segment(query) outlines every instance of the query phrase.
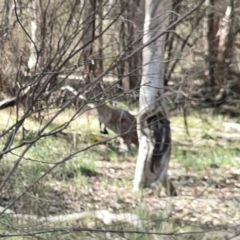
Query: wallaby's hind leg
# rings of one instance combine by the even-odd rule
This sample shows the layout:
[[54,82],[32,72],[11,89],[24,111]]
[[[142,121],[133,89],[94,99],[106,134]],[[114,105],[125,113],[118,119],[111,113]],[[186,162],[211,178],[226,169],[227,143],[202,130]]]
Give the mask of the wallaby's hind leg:
[[105,125],[104,126],[103,131],[102,128],[102,124],[99,120],[100,133],[107,135],[108,135],[108,132]]
[[132,156],[133,154],[131,143],[131,140],[128,135],[128,137],[125,136],[124,138],[124,142],[127,146],[128,151]]
[[177,196],[177,193],[175,188],[173,184],[168,179],[166,175],[162,183],[163,186],[166,190],[168,196]]

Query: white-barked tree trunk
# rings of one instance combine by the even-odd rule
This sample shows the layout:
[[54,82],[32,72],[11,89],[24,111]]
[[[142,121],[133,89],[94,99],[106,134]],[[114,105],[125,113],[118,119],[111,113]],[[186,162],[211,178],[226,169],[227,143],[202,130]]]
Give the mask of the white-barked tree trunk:
[[[166,35],[164,35],[152,42],[143,49],[143,62],[139,104],[138,128],[139,146],[138,155],[133,186],[134,191],[138,191],[143,183],[145,187],[156,188],[161,182],[165,182],[165,178],[167,173],[171,150],[171,139],[170,124],[168,120],[167,112],[164,97],[164,73],[165,65],[164,60]],[[157,0],[147,0],[145,3],[145,15],[144,28],[143,45],[149,42],[160,32],[165,30],[169,21],[171,5],[171,1],[165,0],[155,1]]]

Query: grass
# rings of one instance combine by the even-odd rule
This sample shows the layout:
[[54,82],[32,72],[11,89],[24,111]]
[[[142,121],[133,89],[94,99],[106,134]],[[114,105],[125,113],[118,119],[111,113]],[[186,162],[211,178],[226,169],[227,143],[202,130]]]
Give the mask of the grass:
[[[237,142],[228,141],[225,139],[216,137],[215,132],[225,132],[226,130],[222,123],[224,122],[223,116],[207,115],[201,115],[201,113],[196,113],[187,118],[190,134],[188,135],[186,134],[184,126],[183,119],[179,117],[173,117],[171,120],[172,126],[176,126],[179,128],[177,130],[173,130],[173,139],[176,143],[173,143],[173,153],[172,160],[180,163],[183,167],[187,168],[191,168],[194,170],[201,170],[210,166],[210,165],[227,166],[227,165],[234,166],[239,165],[238,156],[240,150]],[[235,122],[235,120],[225,119],[225,121]]]
[[[41,216],[56,215],[77,212],[81,209],[87,210],[96,209],[108,209],[114,212],[130,212],[136,214],[142,219],[147,221],[143,231],[168,232],[178,231],[186,232],[194,229],[189,222],[183,222],[183,216],[180,223],[171,217],[173,206],[171,201],[164,202],[164,198],[159,206],[159,200],[162,193],[152,194],[144,191],[138,194],[132,194],[132,183],[137,152],[134,156],[119,152],[119,139],[114,139],[107,143],[101,144],[84,151],[80,151],[97,142],[107,139],[99,134],[98,123],[91,114],[84,114],[72,122],[65,132],[71,133],[70,141],[57,137],[44,137],[34,143],[24,156],[17,169],[0,195],[0,206],[6,206],[16,197],[54,165],[70,155],[75,154],[70,159],[60,165],[52,171],[41,181],[36,184],[19,199],[11,208],[20,213],[37,215]],[[189,179],[195,178],[179,188],[187,191],[191,196],[191,190],[196,191],[202,184],[204,175],[210,176],[208,183],[216,182],[221,174],[215,176],[211,169],[222,169],[226,171],[232,167],[238,169],[240,164],[239,157],[239,148],[237,143],[219,137],[216,132],[227,132],[222,123],[226,121],[237,121],[233,119],[227,119],[221,116],[193,112],[188,118],[189,136],[186,133],[182,116],[171,117],[173,146],[170,167],[174,172],[173,179],[178,175],[179,180],[174,182],[179,186],[183,175],[188,174]],[[1,181],[22,153],[26,145],[7,153],[1,162],[0,175]],[[101,222],[88,219],[78,223],[76,227],[99,227],[103,229],[120,230],[134,230],[132,226],[120,225],[103,226]],[[28,130],[25,139],[31,140],[38,135],[39,124],[28,118],[25,123]],[[9,111],[1,111],[0,124],[1,131],[15,122],[14,115]],[[68,121],[74,113],[69,110],[61,114],[47,129],[46,132]],[[128,239],[160,239],[160,236],[142,235],[135,233],[122,234]],[[6,216],[0,220],[0,232],[7,232],[14,228],[8,224],[10,217]],[[26,222],[19,220],[13,219],[14,227],[23,231]],[[16,146],[21,143],[22,137],[20,130],[12,145]],[[76,233],[69,233],[64,239],[77,239],[80,235]],[[106,233],[96,233],[95,237],[99,239],[106,239]],[[70,222],[62,225],[57,223],[56,226],[75,226],[76,222]],[[47,238],[55,238],[56,234],[51,233],[40,236]],[[89,239],[92,233],[81,234],[81,239]],[[117,233],[109,233],[113,239],[121,239]],[[5,136],[0,141],[1,146],[6,140]],[[11,239],[24,239],[19,236]],[[190,191],[186,189],[190,183]],[[156,211],[155,204],[160,210]],[[115,136],[112,132],[110,136]]]

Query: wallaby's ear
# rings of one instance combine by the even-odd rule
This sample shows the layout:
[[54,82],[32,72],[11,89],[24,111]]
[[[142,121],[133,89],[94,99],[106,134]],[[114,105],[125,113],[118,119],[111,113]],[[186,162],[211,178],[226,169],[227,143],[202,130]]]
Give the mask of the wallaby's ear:
[[92,58],[91,63],[91,70],[93,74],[94,78],[95,76],[96,78],[99,73],[99,70],[96,60],[93,60]]
[[92,59],[85,62],[85,68],[86,74],[85,78],[86,82],[89,86],[89,90],[88,88],[84,93],[84,95],[86,95],[88,99],[94,99],[98,101],[102,98],[103,91],[103,87],[101,83],[101,82],[100,78],[99,81],[95,81],[99,74],[99,68],[96,59]]
[[92,80],[90,75],[94,76],[92,77],[97,77],[97,76],[99,73],[99,69],[97,65],[96,60],[92,59],[87,61],[86,60],[85,66],[85,70],[88,80],[92,81],[90,80]]

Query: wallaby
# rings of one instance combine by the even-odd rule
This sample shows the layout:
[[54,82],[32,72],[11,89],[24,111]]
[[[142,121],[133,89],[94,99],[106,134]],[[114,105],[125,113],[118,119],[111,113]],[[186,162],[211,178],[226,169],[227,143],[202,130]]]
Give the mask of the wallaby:
[[[93,104],[87,104],[92,107],[93,107],[98,118],[100,123],[100,131],[101,129],[101,124],[102,124],[106,125],[104,129],[108,128],[123,138],[124,142],[127,146],[129,151],[131,152],[132,150],[131,146],[132,142],[137,148],[138,146],[138,140],[137,131],[136,120],[134,116],[129,113],[129,112],[122,109],[117,109],[109,106],[105,104],[95,103]],[[68,85],[63,87],[62,86],[61,90],[67,90],[71,92],[75,95],[78,95],[77,91],[73,88]],[[84,100],[87,101],[86,97],[82,95],[79,95],[79,98]]]
[[104,126],[102,130],[102,122],[99,121],[100,134],[101,133],[107,135],[109,134],[105,125]]
[[132,151],[131,144],[133,143],[137,148],[138,146],[138,140],[136,124],[136,120],[134,116],[129,113],[129,112],[122,109],[116,109],[105,104],[101,104],[97,105],[94,104],[96,114],[100,122],[104,124],[106,128],[108,128],[117,134],[119,134],[121,138],[122,137],[130,152]]

